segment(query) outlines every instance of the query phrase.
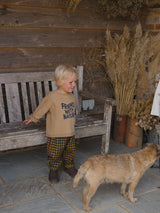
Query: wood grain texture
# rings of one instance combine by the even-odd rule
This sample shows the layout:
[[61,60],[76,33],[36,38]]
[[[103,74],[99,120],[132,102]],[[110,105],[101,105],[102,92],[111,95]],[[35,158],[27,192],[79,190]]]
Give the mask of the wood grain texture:
[[[87,57],[87,53],[86,49],[98,47],[105,37],[105,30],[108,28],[113,31],[121,31],[126,23],[126,20],[119,19],[118,21],[113,19],[108,21],[102,13],[98,13],[95,9],[97,4],[97,0],[83,0],[75,11],[68,11],[63,1],[38,0],[1,0],[0,3],[0,66],[0,73],[6,69],[9,69],[14,71],[25,68],[32,69],[43,68],[50,67],[54,67],[60,64],[81,65],[83,64],[83,59]],[[134,22],[128,22],[130,27]]]
[[[6,5],[15,5],[19,6],[18,5],[37,7],[46,7],[53,8],[51,7],[58,8],[66,8],[65,3],[64,5],[64,0],[26,0],[28,1],[24,0],[1,0],[1,2],[0,3]],[[84,0],[79,4],[78,8],[81,9],[89,9],[87,10],[95,9],[97,4],[97,1],[95,0]]]
[[20,102],[18,88],[18,83],[14,84],[6,84],[5,86],[6,92],[7,104],[8,106],[9,120],[11,123],[17,121],[22,121],[21,113]]
[[99,46],[101,41],[104,39],[105,33],[104,31],[88,31],[72,29],[73,30],[61,29],[26,29],[8,28],[4,29],[0,28],[0,47],[6,47],[10,48],[15,47],[34,47],[41,47],[45,48],[50,47],[92,47]]
[[78,48],[45,48],[41,47],[43,48],[13,48],[7,49],[9,48],[0,49],[0,71],[5,72],[4,68],[9,70],[9,67],[12,73],[12,69],[17,70],[15,69],[24,68],[31,68],[31,69],[35,68],[35,72],[37,68],[45,68],[49,67],[51,68],[56,66],[60,64],[67,64],[75,66],[76,64],[81,65],[83,64],[83,60],[87,55],[88,49]]
[[[63,0],[18,0],[1,0],[0,5],[0,73],[7,72],[15,73],[20,72],[38,72],[40,68],[44,73],[46,69],[54,68],[60,64],[68,64],[73,66],[78,65],[84,65],[88,56],[89,51],[98,46],[105,40],[105,30],[109,29],[114,32],[120,32],[126,24],[130,27],[134,26],[134,21],[131,21],[123,19],[108,19],[101,13],[96,10],[97,6],[97,0],[85,0],[80,3],[75,11],[68,11]],[[110,96],[109,88],[107,85],[105,91],[99,92],[103,86],[99,87],[95,89],[96,93],[108,95]],[[98,73],[100,68],[96,68],[95,71]]]
[[[95,30],[101,30],[110,29],[114,31],[115,30],[122,30],[125,24],[130,26],[128,27],[130,27],[134,26],[134,22],[129,20],[127,21],[123,19],[119,19],[117,23],[117,19],[107,19],[103,14],[93,11],[83,10],[79,10],[67,12],[67,10],[62,9],[48,8],[22,7],[14,6],[10,6],[5,9],[5,13],[1,16],[0,23],[0,27],[4,26],[7,27],[12,27],[10,26],[16,27],[27,28],[25,27],[36,28],[68,28],[68,29],[72,28],[90,30],[94,29]],[[0,6],[0,11],[4,10],[3,9],[2,10]]]
[[107,22],[104,16],[103,16],[98,13],[93,12],[95,11],[75,11],[77,12],[70,11],[69,14],[66,10],[62,9],[56,10],[58,9],[51,8],[45,9],[47,8],[39,8],[21,7],[17,7],[11,6],[7,8],[6,7],[5,14],[1,17],[0,22],[0,26],[6,26],[23,27],[40,28],[38,27],[49,28],[70,28],[91,29],[106,29],[107,27]]

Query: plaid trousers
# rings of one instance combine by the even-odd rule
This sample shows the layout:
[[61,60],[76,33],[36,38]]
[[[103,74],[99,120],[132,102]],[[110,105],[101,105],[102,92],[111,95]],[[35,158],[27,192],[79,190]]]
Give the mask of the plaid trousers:
[[75,140],[75,136],[71,136],[73,137],[50,137],[48,138],[47,147],[48,160],[50,169],[55,170],[59,169],[59,168],[62,164],[63,163],[66,168],[69,168],[74,167],[74,162],[73,162],[75,154],[76,154]]

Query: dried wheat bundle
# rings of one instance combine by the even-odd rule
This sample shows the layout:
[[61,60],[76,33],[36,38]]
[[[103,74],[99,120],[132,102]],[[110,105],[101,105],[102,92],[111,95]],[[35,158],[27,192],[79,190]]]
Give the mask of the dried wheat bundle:
[[[149,81],[149,77],[153,77],[153,73],[157,71],[157,66],[159,62],[159,52],[160,48],[159,44],[160,38],[160,34],[156,37],[151,37],[147,32],[143,35],[142,31],[141,24],[137,24],[134,35],[131,35],[129,28],[125,25],[122,35],[115,34],[113,38],[109,30],[106,31],[106,46],[105,50],[106,62],[106,71],[113,85],[116,102],[116,110],[117,114],[126,115],[130,112],[135,96],[139,98],[144,95],[148,86]],[[145,70],[148,69],[148,71]]]

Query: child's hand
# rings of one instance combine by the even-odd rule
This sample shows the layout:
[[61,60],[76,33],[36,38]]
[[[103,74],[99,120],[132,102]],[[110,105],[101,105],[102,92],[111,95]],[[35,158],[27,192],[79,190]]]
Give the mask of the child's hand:
[[30,122],[32,122],[30,118],[23,121],[23,124],[24,122],[27,126]]

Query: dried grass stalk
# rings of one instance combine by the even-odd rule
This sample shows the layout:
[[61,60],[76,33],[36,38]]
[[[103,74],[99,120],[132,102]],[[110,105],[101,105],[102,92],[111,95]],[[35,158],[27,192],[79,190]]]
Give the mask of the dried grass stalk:
[[142,29],[140,22],[135,28],[135,32],[132,36],[129,29],[126,25],[124,28],[122,36],[117,34],[113,37],[108,29],[106,32],[106,45],[105,49],[106,71],[114,88],[114,92],[117,105],[116,106],[116,110],[117,114],[126,115],[130,112],[135,96],[138,100],[142,96],[147,92],[146,88],[148,88],[150,78],[157,72],[157,65],[159,64],[159,60],[160,40],[160,34],[155,37],[151,37],[147,32],[143,36]]
[[133,101],[129,114],[128,112],[128,116],[132,119],[136,119],[138,120],[144,116],[148,114],[150,114],[153,100],[154,99],[150,98],[146,100],[133,100]]
[[73,8],[71,9],[75,10],[79,4],[82,0],[65,0],[67,6],[69,9]]

